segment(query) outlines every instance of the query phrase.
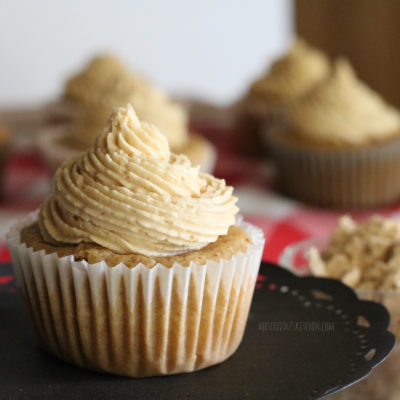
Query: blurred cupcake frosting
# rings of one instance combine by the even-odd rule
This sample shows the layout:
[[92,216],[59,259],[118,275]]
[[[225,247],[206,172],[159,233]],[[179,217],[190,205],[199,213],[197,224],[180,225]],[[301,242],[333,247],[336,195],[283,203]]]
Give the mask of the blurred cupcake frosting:
[[236,211],[236,198],[232,196],[232,187],[226,186],[225,181],[200,172],[198,167],[192,167],[186,156],[171,153],[165,136],[153,125],[139,120],[133,108],[129,105],[115,110],[103,131],[97,138],[92,148],[78,156],[66,162],[58,170],[54,179],[54,192],[42,206],[39,217],[39,227],[44,238],[48,243],[67,244],[84,242],[95,243],[119,253],[135,253],[152,256],[177,254],[202,247],[217,240],[218,236],[226,234],[230,226],[234,224]]
[[330,74],[312,90],[292,105],[288,112],[288,118],[295,133],[303,139],[333,145],[363,145],[390,138],[400,134],[400,114],[395,108],[387,104],[379,95],[358,79],[350,64],[344,59],[339,59],[335,63]]
[[164,92],[130,70],[127,66],[118,59],[109,55],[104,55],[95,58],[79,73],[69,79],[66,84],[63,101],[55,110],[60,110],[61,120],[65,124],[60,124],[43,131],[38,140],[38,147],[49,168],[53,172],[66,160],[90,148],[99,133],[104,127],[114,108],[124,106],[128,103],[132,105],[140,119],[156,126],[166,137],[170,147],[173,152],[186,154],[194,165],[199,165],[204,172],[212,172],[215,164],[216,154],[214,146],[201,135],[189,131],[189,115],[182,105],[171,100]]
[[183,149],[188,140],[188,118],[186,113],[182,107],[172,102],[160,91],[154,88],[149,89],[148,87],[144,90],[138,89],[131,92],[127,92],[122,95],[116,90],[112,88],[113,94],[108,94],[107,102],[102,101],[82,104],[73,129],[71,132],[72,145],[82,150],[86,149],[91,145],[109,117],[113,107],[128,103],[132,104],[141,120],[156,124],[167,138],[172,149],[178,152]]
[[82,71],[68,79],[65,86],[65,98],[74,102],[88,103],[101,101],[107,103],[109,97],[112,102],[120,95],[122,101],[126,100],[126,95],[133,90],[145,90],[150,88],[145,80],[131,73],[127,67],[116,57],[109,55],[102,55],[92,59]]
[[234,130],[238,148],[243,153],[249,155],[267,155],[271,152],[265,145],[264,134],[285,122],[287,109],[289,105],[305,94],[328,76],[331,68],[330,61],[325,54],[309,45],[303,40],[298,38],[286,54],[274,62],[265,75],[253,82],[245,95],[235,106],[234,125]]
[[111,113],[113,107],[124,105],[128,103],[132,104],[140,119],[156,125],[167,138],[172,149],[177,152],[184,147],[188,139],[188,117],[183,107],[173,102],[159,89],[152,86],[142,78],[135,75],[119,60],[111,56],[101,56],[92,60],[86,68],[80,73],[68,80],[65,90],[65,98],[78,104],[79,112],[75,125],[75,129],[71,134],[75,147],[86,149],[91,145],[98,133],[104,126]]
[[288,103],[302,95],[317,83],[324,79],[328,74],[330,70],[330,64],[328,58],[320,51],[310,46],[303,39],[297,39],[287,54],[273,63],[266,75],[254,82],[251,86],[249,93],[249,97],[255,97],[273,103]]

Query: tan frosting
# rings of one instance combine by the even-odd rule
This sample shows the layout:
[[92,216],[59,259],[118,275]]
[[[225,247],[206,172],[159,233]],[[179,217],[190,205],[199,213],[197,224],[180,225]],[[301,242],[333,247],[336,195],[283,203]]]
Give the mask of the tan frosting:
[[376,93],[358,79],[350,65],[346,60],[340,59],[335,64],[331,74],[321,83],[293,105],[289,111],[289,118],[295,132],[301,137],[322,143],[344,145],[362,145],[389,138],[400,133],[400,114],[396,109],[389,105]]
[[187,142],[188,138],[188,130],[187,132],[188,119],[187,114],[182,107],[177,104],[170,101],[163,93],[155,89],[142,92],[140,91],[133,91],[124,97],[117,97],[105,103],[91,103],[82,105],[80,114],[76,122],[75,128],[71,133],[73,141],[77,143],[82,149],[86,149],[90,147],[110,116],[114,107],[129,103],[134,107],[139,118],[155,125],[159,128],[166,137],[172,150],[177,151],[181,150]]
[[54,178],[54,192],[40,208],[39,224],[42,235],[47,242],[56,244],[95,243],[121,254],[136,253],[149,256],[172,255],[198,248],[215,241],[221,235],[226,234],[237,212],[236,198],[232,196],[232,187],[226,186],[225,181],[199,172],[199,167],[192,167],[185,156],[171,153],[166,139],[154,125],[139,121],[132,107],[116,109],[92,148],[79,156],[64,163],[58,170]]
[[83,71],[72,77],[67,81],[65,89],[65,97],[76,102],[89,103],[95,102],[96,103],[100,101],[105,103],[120,98],[120,101],[126,101],[126,98],[132,90],[144,90],[149,89],[148,83],[143,79],[132,74],[129,70],[118,58],[108,55],[104,55],[93,58]]
[[101,56],[92,60],[85,70],[68,81],[66,87],[66,97],[78,103],[80,112],[77,119],[75,128],[72,133],[72,140],[79,148],[86,149],[91,145],[110,116],[114,107],[123,106],[128,103],[132,104],[138,116],[142,120],[156,125],[167,138],[173,151],[177,151],[186,145],[188,134],[188,117],[183,107],[173,102],[160,90],[152,86],[143,79],[132,74],[130,70],[117,59],[110,56]]
[[250,90],[250,95],[267,101],[281,103],[287,103],[292,101],[302,95],[312,87],[328,75],[330,68],[329,61],[325,55],[316,49],[309,46],[303,40],[298,39],[286,55],[272,64],[271,68],[266,75],[253,83]]

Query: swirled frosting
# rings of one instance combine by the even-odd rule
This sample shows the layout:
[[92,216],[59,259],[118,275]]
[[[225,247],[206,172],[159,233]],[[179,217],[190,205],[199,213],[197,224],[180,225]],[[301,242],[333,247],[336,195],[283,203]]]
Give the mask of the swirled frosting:
[[297,39],[287,54],[273,63],[267,74],[252,84],[249,95],[267,101],[275,103],[288,103],[302,95],[329,74],[330,64],[328,58],[320,51],[307,45],[302,39]]
[[132,107],[115,109],[105,128],[97,138],[92,148],[79,156],[64,163],[55,174],[53,194],[42,205],[39,215],[39,224],[42,235],[48,243],[59,244],[95,243],[120,254],[134,253],[150,256],[172,255],[199,248],[217,240],[218,236],[225,234],[234,222],[234,217],[237,212],[236,198],[232,196],[232,187],[226,186],[225,181],[200,172],[198,167],[192,167],[186,156],[171,153],[165,136],[154,126],[139,120]]
[[171,101],[164,92],[152,86],[143,79],[136,76],[119,60],[110,56],[100,56],[92,60],[84,71],[67,81],[65,97],[79,104],[79,112],[72,135],[72,140],[79,148],[86,149],[92,144],[109,117],[114,107],[124,106],[128,103],[132,104],[139,118],[157,126],[167,138],[172,150],[178,151],[185,146],[188,138],[188,117],[186,111],[179,105]]
[[309,140],[328,144],[343,145],[362,145],[387,139],[400,133],[400,114],[395,108],[389,105],[376,93],[357,78],[349,63],[343,59],[339,59],[335,64],[331,74],[321,83],[293,105],[290,109],[288,115],[292,126],[298,135]]

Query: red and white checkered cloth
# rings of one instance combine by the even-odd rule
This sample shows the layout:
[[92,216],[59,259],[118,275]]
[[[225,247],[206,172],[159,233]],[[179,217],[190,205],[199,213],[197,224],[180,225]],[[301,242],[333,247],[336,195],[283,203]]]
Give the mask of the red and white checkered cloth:
[[[266,245],[263,258],[269,261],[276,262],[284,247],[292,243],[306,238],[329,233],[336,225],[338,217],[343,214],[345,210],[330,210],[305,205],[283,196],[276,191],[273,186],[273,167],[268,160],[252,159],[239,157],[229,131],[203,124],[192,128],[207,137],[216,145],[218,152],[218,159],[214,174],[218,177],[223,178],[231,185],[235,186],[235,194],[239,199],[238,205],[246,220],[262,228],[266,237]],[[4,236],[10,224],[23,214],[38,207],[50,187],[50,177],[43,162],[35,151],[12,152],[8,161],[3,186],[3,201],[0,205],[0,262],[9,261],[9,256],[4,240]],[[375,213],[394,217],[400,216],[400,202],[389,207],[349,213],[357,220],[365,219]]]

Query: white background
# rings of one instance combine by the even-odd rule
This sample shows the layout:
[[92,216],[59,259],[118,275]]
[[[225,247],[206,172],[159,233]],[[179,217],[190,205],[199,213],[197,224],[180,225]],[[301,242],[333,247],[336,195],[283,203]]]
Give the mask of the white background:
[[172,93],[180,95],[192,95],[218,103],[225,103],[235,100],[253,78],[267,68],[270,61],[286,49],[292,37],[292,0],[141,0],[115,0],[111,1],[91,0],[46,1],[42,0],[0,0],[0,46],[1,52],[0,75],[0,107],[6,107],[36,103],[53,99],[62,92],[62,86],[66,77],[83,66],[90,56],[102,51],[110,51],[122,57],[135,70],[145,75]]

